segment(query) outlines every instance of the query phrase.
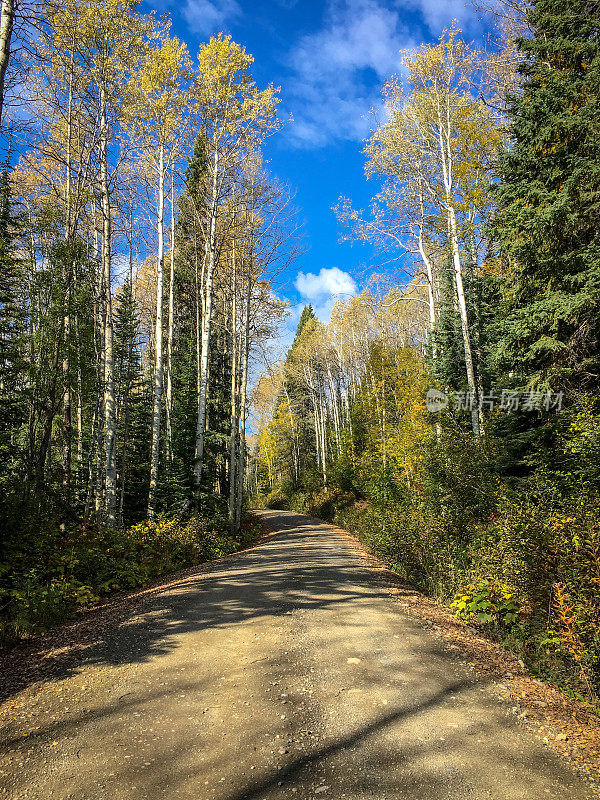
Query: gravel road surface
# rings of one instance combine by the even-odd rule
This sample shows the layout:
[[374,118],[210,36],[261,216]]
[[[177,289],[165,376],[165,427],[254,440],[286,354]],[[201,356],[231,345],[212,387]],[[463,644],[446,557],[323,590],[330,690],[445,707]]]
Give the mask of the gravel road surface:
[[252,800],[281,798],[368,800],[582,800],[590,796],[584,783],[517,720],[492,685],[476,677],[464,661],[399,609],[376,573],[363,562],[349,541],[327,525],[291,512],[268,511],[263,518],[278,533],[252,549],[196,571],[151,596],[141,611],[104,633],[101,647],[67,674],[34,685],[4,705],[0,743],[0,797],[78,800]]

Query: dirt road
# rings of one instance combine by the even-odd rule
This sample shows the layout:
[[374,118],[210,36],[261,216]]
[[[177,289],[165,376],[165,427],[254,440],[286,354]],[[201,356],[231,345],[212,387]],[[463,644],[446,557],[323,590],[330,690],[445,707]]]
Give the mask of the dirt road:
[[265,519],[279,533],[255,548],[187,576],[152,597],[141,612],[104,634],[101,648],[67,674],[31,687],[4,706],[0,762],[0,797],[87,800],[235,800],[264,798],[414,800],[581,800],[590,796],[584,784],[517,721],[492,687],[475,678],[460,658],[401,612],[374,572],[364,565],[346,539],[327,526],[291,512],[265,512]]

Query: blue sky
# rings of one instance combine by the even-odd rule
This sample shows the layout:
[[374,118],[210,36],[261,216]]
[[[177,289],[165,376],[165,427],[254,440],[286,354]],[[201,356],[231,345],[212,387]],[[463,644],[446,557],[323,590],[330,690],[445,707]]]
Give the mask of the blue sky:
[[339,243],[339,230],[332,208],[340,194],[351,197],[355,206],[364,208],[374,188],[364,179],[362,147],[374,120],[369,111],[380,104],[380,88],[388,77],[399,69],[399,50],[436,39],[456,18],[469,40],[482,36],[475,9],[459,0],[273,0],[153,0],[144,6],[171,13],[174,34],[186,42],[193,56],[199,45],[220,30],[227,31],[255,57],[253,74],[260,87],[270,82],[281,87],[281,116],[294,118],[282,131],[268,141],[264,151],[272,172],[296,191],[296,203],[304,226],[307,250],[289,272],[276,280],[276,291],[295,305],[287,325],[288,337],[305,302],[311,302],[325,321],[336,294],[350,295],[360,287],[368,273],[369,247]]

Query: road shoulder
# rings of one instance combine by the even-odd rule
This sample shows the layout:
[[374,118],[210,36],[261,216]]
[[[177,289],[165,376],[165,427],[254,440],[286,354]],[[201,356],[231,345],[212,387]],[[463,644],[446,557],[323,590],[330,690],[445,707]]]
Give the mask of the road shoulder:
[[590,783],[594,796],[600,798],[600,717],[586,704],[570,698],[559,690],[531,675],[520,660],[493,640],[455,616],[441,604],[419,592],[374,555],[367,552],[361,542],[348,531],[325,521],[314,518],[315,523],[327,525],[350,545],[360,560],[374,572],[378,580],[384,584],[400,610],[418,622],[455,653],[460,654],[477,675],[493,680],[492,691],[508,704],[520,723],[536,736],[545,746],[553,749],[577,772]]

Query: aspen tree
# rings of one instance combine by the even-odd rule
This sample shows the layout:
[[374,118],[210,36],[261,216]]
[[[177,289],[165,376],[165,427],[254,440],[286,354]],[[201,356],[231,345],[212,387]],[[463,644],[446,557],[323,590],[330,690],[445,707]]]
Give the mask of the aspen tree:
[[194,464],[194,483],[196,495],[200,490],[204,449],[208,386],[209,351],[213,311],[213,291],[222,233],[226,226],[222,224],[226,207],[223,203],[231,193],[235,174],[240,168],[246,154],[257,148],[266,136],[278,127],[275,110],[278,101],[277,91],[271,86],[260,92],[248,71],[254,59],[228,37],[220,34],[202,47],[198,55],[198,67],[195,89],[200,124],[203,130],[208,174],[207,220],[205,250],[201,278],[201,320],[196,437]]
[[[56,196],[62,215],[62,243],[53,248],[60,261],[63,288],[61,337],[62,385],[62,470],[63,514],[71,506],[71,462],[75,371],[80,385],[79,320],[73,313],[73,295],[77,277],[77,264],[81,261],[82,243],[79,233],[91,176],[96,124],[90,117],[88,105],[89,83],[79,50],[80,9],[77,4],[51,4],[46,7],[47,24],[41,28],[37,43],[37,69],[27,82],[34,114],[45,123],[45,136],[22,160],[23,167],[35,171],[43,182],[48,197]],[[77,412],[78,443],[77,450],[79,468],[82,454],[82,410],[79,396]]]
[[167,455],[169,462],[173,460],[172,424],[173,394],[172,380],[173,372],[173,351],[174,317],[175,269],[175,168],[173,163],[171,167],[170,209],[169,246],[169,284],[168,307],[168,322],[166,364],[166,401],[165,405],[166,415]]
[[116,426],[117,427],[114,376],[114,328],[112,294],[112,218],[113,214],[111,173],[109,165],[109,149],[113,142],[116,128],[122,117],[123,98],[130,70],[136,67],[136,61],[143,50],[142,42],[151,30],[149,20],[133,13],[138,4],[133,0],[91,0],[81,6],[79,40],[90,69],[90,78],[96,92],[99,123],[99,144],[98,149],[100,204],[102,224],[101,249],[101,269],[103,276],[103,294],[104,431],[105,462],[104,477],[104,511],[107,525],[114,526],[117,521]]
[[155,513],[159,463],[164,367],[163,332],[163,309],[165,230],[165,184],[169,165],[173,162],[184,131],[184,110],[188,97],[183,83],[191,70],[186,46],[176,39],[163,36],[158,47],[150,47],[139,70],[134,72],[129,83],[130,101],[127,111],[129,123],[137,145],[156,177],[156,229],[157,233],[156,308],[154,341],[155,349],[155,360],[153,380],[152,432],[149,493],[148,498],[148,515],[151,519]]
[[273,323],[280,318],[285,306],[272,296],[269,285],[264,278],[267,273],[272,280],[276,272],[288,266],[295,257],[293,213],[289,214],[289,194],[263,172],[260,155],[256,152],[246,159],[243,176],[243,191],[240,201],[243,210],[239,215],[240,242],[236,250],[240,252],[241,262],[239,273],[240,305],[240,322],[236,348],[239,362],[237,392],[232,400],[238,427],[232,442],[238,447],[233,478],[234,488],[233,529],[239,531],[241,524],[245,471],[247,455],[246,440],[246,424],[248,413],[248,382],[252,347],[268,336]]
[[239,362],[240,351],[237,333],[238,323],[238,281],[236,251],[236,241],[234,237],[231,247],[231,343],[232,347],[231,358],[231,384],[230,388],[231,394],[229,457],[229,512],[231,533],[235,533],[236,519],[236,489],[237,485],[236,474],[237,465],[236,450],[238,446],[239,428],[238,388]]
[[[382,190],[373,198],[368,216],[352,207],[349,199],[341,197],[334,208],[341,225],[350,230],[342,235],[342,239],[372,242],[379,252],[390,256],[393,261],[402,260],[402,274],[425,280],[428,292],[429,334],[433,332],[437,316],[439,277],[434,254],[442,249],[434,242],[426,212],[426,206],[419,161],[411,162],[407,159],[401,164],[388,156],[382,164],[381,152],[377,152],[377,158],[373,158],[373,142],[377,132],[365,150],[370,156],[365,169],[368,179],[375,174],[385,179]],[[409,297],[399,298],[396,302],[404,302],[414,305],[414,301]],[[418,258],[425,270],[419,269]],[[412,258],[408,262],[406,255]]]
[[11,42],[14,24],[15,14],[15,0],[2,0],[0,20],[0,125],[2,124],[3,116],[6,74],[9,62],[11,50]]
[[[399,176],[400,201],[405,203],[412,214],[432,222],[431,238],[446,240],[453,267],[454,284],[461,323],[467,384],[476,406],[478,391],[464,281],[464,243],[474,239],[490,205],[488,174],[500,141],[499,128],[483,102],[471,94],[471,88],[481,70],[481,58],[459,38],[459,30],[453,29],[443,33],[438,45],[421,47],[416,53],[406,55],[404,60],[408,71],[409,93],[398,79],[391,79],[384,89],[390,119],[374,133],[367,148],[370,174]],[[480,432],[480,415],[475,407],[472,412],[473,433],[477,437]],[[417,184],[407,176],[416,172]],[[427,255],[420,246],[421,255]]]

